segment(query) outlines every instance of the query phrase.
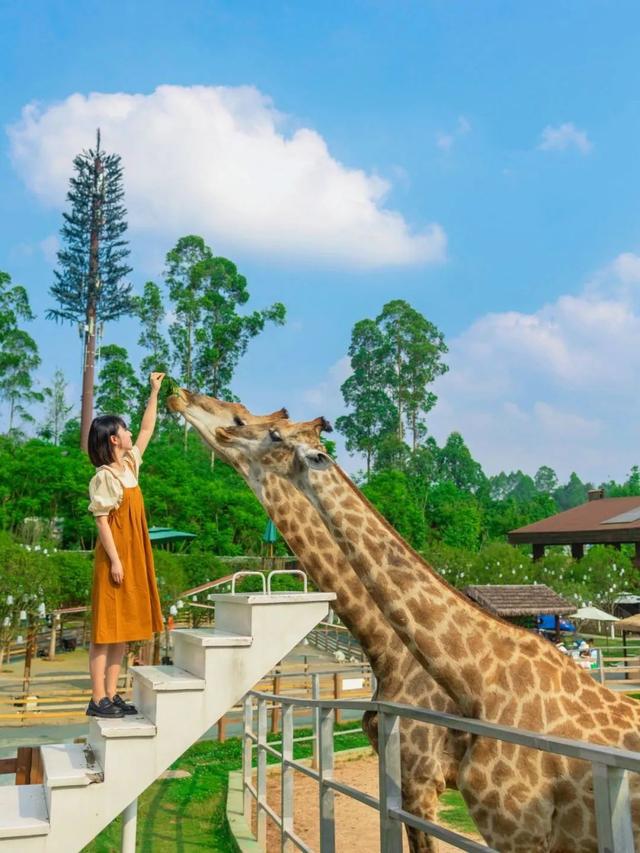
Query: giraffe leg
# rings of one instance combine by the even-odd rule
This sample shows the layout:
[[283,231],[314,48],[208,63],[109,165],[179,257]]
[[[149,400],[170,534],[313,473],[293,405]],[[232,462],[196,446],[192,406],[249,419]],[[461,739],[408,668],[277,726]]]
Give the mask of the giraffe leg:
[[[423,819],[437,823],[439,797],[444,787],[434,780],[430,781],[423,780],[418,786],[412,782],[403,784],[403,809]],[[410,853],[436,853],[440,848],[438,839],[410,827],[406,827]]]

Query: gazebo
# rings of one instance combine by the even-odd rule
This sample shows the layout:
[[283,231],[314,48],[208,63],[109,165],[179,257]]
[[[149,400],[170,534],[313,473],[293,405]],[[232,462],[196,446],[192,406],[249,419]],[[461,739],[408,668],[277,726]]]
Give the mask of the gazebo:
[[464,594],[488,612],[509,621],[520,620],[524,617],[537,617],[541,615],[551,615],[555,617],[555,632],[558,639],[560,631],[560,617],[569,615],[575,611],[575,606],[544,584],[531,584],[527,585],[470,585],[463,589]]
[[640,566],[640,497],[605,498],[603,490],[595,489],[588,493],[589,499],[587,503],[509,532],[508,540],[511,545],[531,544],[534,561],[544,557],[546,547],[553,545],[569,545],[574,559],[580,559],[584,554],[584,545],[607,544],[619,549],[621,545],[633,543],[635,547],[635,563]]

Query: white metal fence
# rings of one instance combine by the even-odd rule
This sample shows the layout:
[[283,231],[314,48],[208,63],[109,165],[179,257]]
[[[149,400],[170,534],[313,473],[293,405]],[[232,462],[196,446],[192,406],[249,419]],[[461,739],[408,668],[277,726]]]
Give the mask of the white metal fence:
[[[592,763],[599,851],[603,853],[628,853],[635,849],[632,829],[628,772],[640,773],[640,754],[593,744],[545,735],[401,704],[375,701],[308,699],[251,691],[244,699],[243,786],[245,819],[250,823],[252,800],[256,801],[257,839],[262,848],[266,847],[267,816],[280,830],[280,850],[290,853],[296,849],[308,853],[315,853],[295,832],[293,814],[294,769],[314,779],[319,784],[320,853],[336,853],[334,795],[338,792],[367,805],[379,813],[381,853],[402,853],[402,825],[415,828],[465,851],[495,853],[494,849],[403,810],[401,801],[400,718],[406,718],[586,761]],[[334,722],[336,710],[372,711],[378,713],[379,753],[379,799],[334,779]],[[293,709],[300,706],[313,709],[314,766],[308,767],[293,758],[294,731]],[[281,792],[280,815],[267,804],[267,755],[274,755],[281,763]],[[281,750],[267,742],[267,707],[274,704],[281,704]],[[257,752],[257,775],[254,787],[252,761],[254,748]],[[257,728],[254,732],[254,716],[257,716]]]

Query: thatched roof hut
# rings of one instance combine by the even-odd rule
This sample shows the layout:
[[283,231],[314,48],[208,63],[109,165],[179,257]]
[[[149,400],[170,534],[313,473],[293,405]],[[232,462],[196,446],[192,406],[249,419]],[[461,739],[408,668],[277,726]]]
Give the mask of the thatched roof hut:
[[488,612],[506,619],[523,616],[534,616],[548,614],[559,616],[568,615],[575,612],[575,606],[544,584],[531,584],[529,585],[474,585],[468,586],[463,590],[466,595]]

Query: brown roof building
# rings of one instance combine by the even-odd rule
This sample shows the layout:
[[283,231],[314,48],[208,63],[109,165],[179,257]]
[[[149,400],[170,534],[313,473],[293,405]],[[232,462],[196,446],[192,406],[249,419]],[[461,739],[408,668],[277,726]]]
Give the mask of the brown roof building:
[[604,498],[602,490],[592,490],[589,494],[589,502],[512,531],[508,535],[509,544],[531,544],[533,548],[533,558],[538,559],[544,556],[546,545],[570,545],[573,556],[578,559],[584,555],[584,544],[607,544],[619,548],[624,543],[635,543],[635,562],[640,565],[640,496],[632,497]]
[[544,584],[515,585],[470,585],[463,589],[464,593],[484,609],[505,619],[522,616],[535,616],[543,614],[559,615],[567,615],[575,612],[575,606]]

